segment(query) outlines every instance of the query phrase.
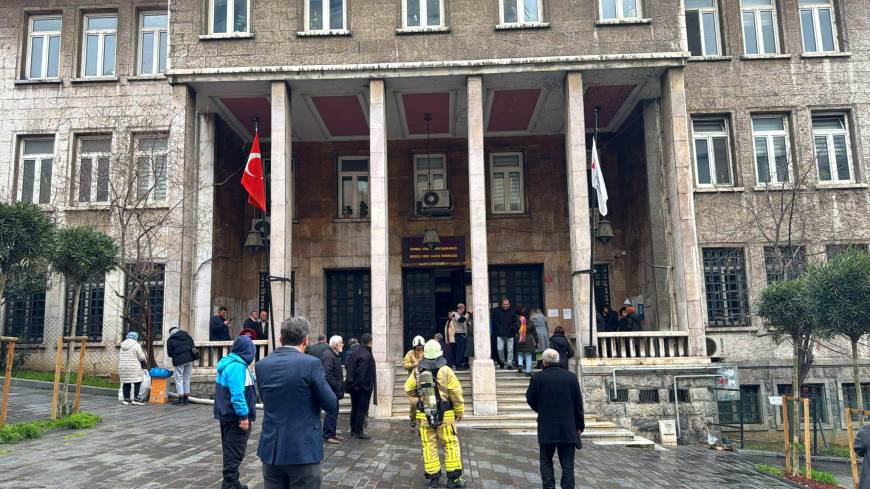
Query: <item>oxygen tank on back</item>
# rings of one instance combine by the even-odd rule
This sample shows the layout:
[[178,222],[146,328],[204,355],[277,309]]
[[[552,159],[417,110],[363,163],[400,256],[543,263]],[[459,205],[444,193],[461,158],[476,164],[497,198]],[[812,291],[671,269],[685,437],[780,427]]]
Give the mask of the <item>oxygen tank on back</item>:
[[436,383],[433,372],[429,370],[423,370],[419,375],[418,383],[419,387],[420,400],[423,406],[423,411],[430,426],[435,427],[440,426],[443,421],[443,414]]

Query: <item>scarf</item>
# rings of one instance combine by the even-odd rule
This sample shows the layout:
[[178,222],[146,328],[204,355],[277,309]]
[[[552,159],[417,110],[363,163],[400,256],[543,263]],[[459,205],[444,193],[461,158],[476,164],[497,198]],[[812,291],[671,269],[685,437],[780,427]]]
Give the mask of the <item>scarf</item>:
[[526,339],[527,327],[527,322],[525,317],[521,315],[519,318],[520,326],[519,335],[520,337],[519,342],[524,343]]

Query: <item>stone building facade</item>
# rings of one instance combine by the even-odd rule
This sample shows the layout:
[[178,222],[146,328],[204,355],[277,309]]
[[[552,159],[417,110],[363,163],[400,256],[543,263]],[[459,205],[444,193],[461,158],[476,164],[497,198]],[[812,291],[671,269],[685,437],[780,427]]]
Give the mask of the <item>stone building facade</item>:
[[[52,141],[51,199],[31,194],[62,222],[97,222],[118,234],[104,208],[78,199],[83,136],[112,134],[112,153],[131,154],[137,133],[165,135],[168,191],[157,207],[173,216],[152,259],[164,265],[162,328],[179,324],[207,346],[208,320],[218,305],[228,306],[236,333],[249,311],[267,306],[277,319],[295,313],[311,319],[315,334],[374,335],[381,397],[378,414],[389,417],[395,364],[415,334],[431,335],[442,326],[447,309],[462,301],[475,313],[474,409],[480,415],[497,413],[488,315],[503,294],[517,305],[544,310],[551,328],[562,325],[585,357],[580,363],[589,408],[642,431],[655,431],[653,420],[676,415],[668,396],[675,375],[710,375],[684,379],[684,427],[696,435],[723,416],[710,389],[718,362],[737,363],[761,430],[777,427],[765,398],[787,383],[788,347],[774,344],[751,308],[760,289],[782,272],[764,252],[785,247],[809,263],[847,246],[870,244],[867,127],[870,121],[868,1],[682,2],[402,0],[209,0],[99,2],[7,2],[2,8],[2,89],[6,114],[0,126],[0,193],[5,200],[25,200],[26,161],[40,161],[25,149],[28,141]],[[246,248],[248,233],[262,216],[249,206],[238,180],[256,131],[269,172],[268,248]],[[851,375],[842,344],[820,344],[810,381],[831,400],[841,400]],[[606,333],[590,323],[591,288],[597,305],[630,302],[641,312],[642,332]],[[120,271],[105,278],[102,335],[93,345],[110,355],[120,341],[119,299],[108,292],[124,286]],[[601,131],[595,140],[608,189],[612,241],[600,243],[601,220],[588,179],[595,122]],[[796,195],[799,231],[770,238],[769,222],[784,219],[770,203]],[[64,323],[65,286],[55,279],[45,297],[43,317]],[[49,48],[35,66],[34,43],[58,44],[57,74]],[[614,367],[626,402],[610,395]],[[420,245],[434,230],[440,244],[433,253]]]

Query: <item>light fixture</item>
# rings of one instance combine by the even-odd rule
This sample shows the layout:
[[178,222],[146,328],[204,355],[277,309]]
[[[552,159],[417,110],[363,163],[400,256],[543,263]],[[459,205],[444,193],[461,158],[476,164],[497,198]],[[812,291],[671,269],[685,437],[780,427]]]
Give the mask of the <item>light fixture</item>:
[[595,230],[595,237],[601,244],[606,245],[614,236],[613,230],[610,221],[604,218],[599,221],[597,226]]
[[262,223],[262,220],[253,220],[251,229],[248,233],[244,245],[244,247],[253,253],[263,250],[265,246],[264,234],[262,228],[262,224],[258,227],[258,222]]
[[424,231],[422,240],[422,244],[425,248],[429,250],[433,250],[441,244],[440,238],[438,233],[436,229],[429,228]]

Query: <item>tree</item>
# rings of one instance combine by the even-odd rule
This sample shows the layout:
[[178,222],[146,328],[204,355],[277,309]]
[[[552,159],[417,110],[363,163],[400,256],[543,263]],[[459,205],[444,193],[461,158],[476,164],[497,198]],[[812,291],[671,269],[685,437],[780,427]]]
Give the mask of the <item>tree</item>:
[[[0,202],[0,296],[4,302],[7,295],[5,291],[7,284],[14,281],[18,287],[18,279],[32,277],[32,272],[44,267],[44,259],[52,244],[55,229],[55,225],[51,218],[35,204],[21,202],[9,204]],[[23,293],[29,287],[17,288],[18,293]]]
[[857,409],[863,409],[863,399],[858,364],[858,344],[861,338],[870,333],[870,316],[867,312],[867,308],[870,303],[870,255],[863,251],[853,248],[810,271],[807,276],[808,291],[813,312],[820,322],[829,326],[835,334],[847,337],[851,343],[853,378],[856,395]]

